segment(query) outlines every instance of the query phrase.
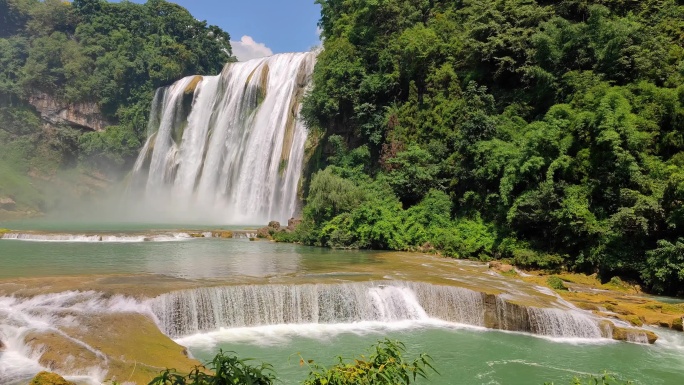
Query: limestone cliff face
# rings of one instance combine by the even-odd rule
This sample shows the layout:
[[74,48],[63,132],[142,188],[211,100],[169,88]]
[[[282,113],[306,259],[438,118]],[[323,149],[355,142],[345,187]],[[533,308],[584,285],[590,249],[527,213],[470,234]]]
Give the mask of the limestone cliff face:
[[105,119],[96,103],[89,102],[75,103],[71,104],[63,102],[45,93],[36,93],[29,98],[29,102],[38,112],[43,120],[52,125],[67,125],[76,128],[94,131],[103,131],[107,127],[114,124]]

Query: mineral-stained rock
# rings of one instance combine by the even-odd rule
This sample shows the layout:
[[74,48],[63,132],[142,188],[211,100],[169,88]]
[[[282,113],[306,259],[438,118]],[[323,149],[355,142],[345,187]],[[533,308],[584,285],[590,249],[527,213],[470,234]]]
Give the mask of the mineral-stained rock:
[[503,273],[506,273],[511,271],[515,269],[512,265],[500,262],[501,261],[493,261],[489,263],[489,268],[496,271]]
[[5,350],[5,346],[3,342],[2,341],[1,339],[0,342],[0,352]]
[[[159,330],[153,320],[141,314],[125,313],[115,313],[77,317],[74,326],[63,326],[59,332],[51,331],[37,331],[28,334],[25,339],[26,344],[35,351],[42,351],[39,362],[43,367],[48,367],[61,373],[77,373],[87,368],[103,368],[106,384],[112,381],[145,384],[158,375],[161,369],[168,367],[186,373],[200,363],[188,357],[185,348],[177,344]],[[37,383],[51,385],[50,382]]]
[[228,230],[215,230],[217,231],[212,231],[212,237],[217,238],[221,238],[226,239],[233,238],[233,232]]
[[66,380],[62,377],[55,373],[54,373],[44,371],[37,374],[31,381],[29,385],[75,385],[75,383]]
[[678,317],[674,319],[672,323],[672,329],[679,331],[684,331],[684,317]]
[[[605,320],[601,322],[601,329],[609,332],[609,337],[615,340],[621,341],[640,342],[647,342],[650,344],[657,342],[658,336],[654,333],[645,329],[620,327],[615,325],[611,321]],[[643,341],[644,338],[647,341]]]
[[192,79],[192,80],[186,87],[184,91],[184,94],[194,94],[196,89],[199,84],[203,79],[203,77],[198,75]]

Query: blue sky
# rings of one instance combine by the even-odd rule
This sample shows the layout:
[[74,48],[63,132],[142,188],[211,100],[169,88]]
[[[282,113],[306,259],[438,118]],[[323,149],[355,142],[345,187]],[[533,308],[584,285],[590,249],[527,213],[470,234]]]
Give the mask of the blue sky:
[[[246,60],[254,57],[265,56],[274,53],[306,51],[320,43],[317,31],[317,23],[320,16],[320,5],[314,4],[314,0],[167,0],[178,4],[188,9],[193,16],[200,20],[207,20],[209,24],[217,25],[230,34],[234,53],[240,60]],[[136,3],[144,3],[144,0],[135,0]]]

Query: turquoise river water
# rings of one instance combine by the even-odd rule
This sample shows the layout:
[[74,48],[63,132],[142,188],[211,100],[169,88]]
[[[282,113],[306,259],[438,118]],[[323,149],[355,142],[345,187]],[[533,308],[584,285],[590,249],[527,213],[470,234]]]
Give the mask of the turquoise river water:
[[[573,377],[609,371],[638,384],[684,384],[684,334],[657,329],[653,329],[661,338],[653,345],[616,342],[611,340],[540,337],[526,334],[488,330],[483,328],[422,319],[390,322],[367,321],[320,324],[279,324],[241,327],[219,327],[173,338],[200,360],[209,360],[219,348],[272,364],[283,384],[296,384],[306,376],[308,368],[300,366],[300,356],[327,365],[333,363],[336,356],[353,357],[364,352],[375,341],[387,337],[405,342],[410,356],[426,351],[434,360],[434,365],[440,374],[431,376],[430,384],[541,384],[548,382],[567,385]],[[404,274],[402,265],[389,263],[387,253],[331,250],[242,239],[192,239],[177,235],[182,231],[166,226],[103,226],[96,226],[97,233],[123,236],[127,241],[88,241],[75,239],[56,241],[0,240],[0,285],[25,284],[27,279],[49,277],[68,286],[57,290],[68,289],[69,281],[59,277],[143,276],[158,280],[167,279],[183,283],[200,284],[221,282],[257,285],[277,282],[291,285],[321,281],[340,282],[382,279],[390,271],[393,279]],[[8,352],[0,351],[0,384],[17,382],[12,373],[19,373]],[[0,295],[0,339],[3,338],[3,324],[14,311],[10,306],[4,309]],[[136,241],[133,236],[148,232],[151,227],[158,241]],[[81,234],[94,227],[74,225],[60,230],[74,234]],[[121,291],[135,293],[137,284],[133,281]],[[57,230],[55,225],[46,225],[40,230],[53,232]],[[22,227],[36,229],[35,224]]]

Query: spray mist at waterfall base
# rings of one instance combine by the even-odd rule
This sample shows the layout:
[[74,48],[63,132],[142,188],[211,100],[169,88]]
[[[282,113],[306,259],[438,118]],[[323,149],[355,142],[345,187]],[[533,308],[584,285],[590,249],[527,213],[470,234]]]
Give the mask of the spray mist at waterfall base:
[[160,193],[152,198],[141,192],[126,191],[127,185],[125,181],[110,186],[110,189],[88,199],[76,198],[66,195],[59,200],[59,205],[51,208],[41,217],[9,222],[5,222],[5,227],[22,230],[65,231],[87,230],[100,231],[127,231],[157,229],[180,229],[228,226],[239,228],[262,227],[272,219],[256,219],[249,216],[231,213],[227,208],[215,202],[205,203],[199,200],[182,200],[170,193]]

